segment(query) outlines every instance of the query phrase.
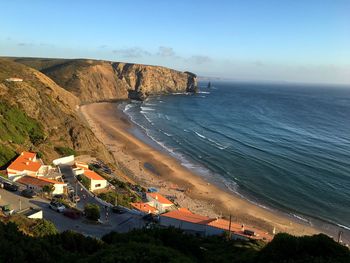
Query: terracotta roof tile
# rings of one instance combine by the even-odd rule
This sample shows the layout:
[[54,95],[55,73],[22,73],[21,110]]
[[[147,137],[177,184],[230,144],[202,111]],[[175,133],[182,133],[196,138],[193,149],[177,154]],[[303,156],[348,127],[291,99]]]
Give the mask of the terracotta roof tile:
[[140,211],[142,211],[148,213],[156,213],[157,211],[158,210],[154,207],[146,203],[131,203],[131,207],[132,206],[136,209]]
[[9,165],[7,169],[10,169],[18,171],[25,171],[25,170],[29,171],[36,172],[40,169],[41,165],[41,163],[36,161],[34,162],[33,160],[35,159],[36,155],[35,153],[27,152],[22,152],[21,155],[18,156],[16,160],[15,160]]
[[158,193],[146,193],[147,195],[148,196],[158,201],[159,203],[164,204],[173,205],[173,203],[169,200],[160,194]]
[[91,170],[84,170],[84,175],[90,179],[93,180],[105,180],[104,178],[99,175],[95,172]]

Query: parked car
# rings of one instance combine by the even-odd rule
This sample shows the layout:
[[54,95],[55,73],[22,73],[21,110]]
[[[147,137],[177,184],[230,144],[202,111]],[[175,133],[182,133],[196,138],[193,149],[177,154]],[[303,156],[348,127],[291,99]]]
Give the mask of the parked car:
[[79,196],[75,194],[74,195],[74,191],[73,193],[69,195],[70,198],[72,202],[79,202],[81,200]]
[[70,194],[75,192],[73,187],[72,186],[68,186],[67,189],[68,193]]
[[18,190],[18,186],[7,182],[4,182],[3,184],[3,188],[9,191],[16,192]]
[[112,211],[113,213],[122,214],[126,212],[127,211],[123,208],[119,206],[114,206],[113,208],[112,206]]
[[37,196],[36,192],[34,190],[30,189],[26,189],[21,192],[22,196],[29,198],[33,198]]
[[77,210],[71,209],[66,209],[63,214],[65,215],[63,216],[66,216],[72,219],[79,219],[81,216],[81,212]]
[[51,201],[49,205],[50,208],[56,211],[61,213],[65,211],[64,210],[67,208],[62,204],[58,202],[52,201]]
[[53,197],[54,200],[63,199],[65,199],[65,196],[62,194],[55,194]]

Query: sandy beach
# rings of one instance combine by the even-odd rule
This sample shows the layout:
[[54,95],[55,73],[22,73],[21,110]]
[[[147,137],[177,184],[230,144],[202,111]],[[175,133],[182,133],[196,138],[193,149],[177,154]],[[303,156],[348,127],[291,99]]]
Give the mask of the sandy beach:
[[272,229],[275,228],[277,232],[285,232],[296,235],[307,235],[320,232],[311,226],[297,221],[281,213],[263,208],[253,204],[234,194],[218,187],[208,182],[198,175],[193,173],[180,164],[178,160],[163,152],[158,150],[135,137],[130,131],[136,127],[122,111],[118,109],[118,104],[105,102],[85,105],[80,107],[80,111],[95,134],[106,146],[114,156],[117,164],[129,179],[145,187],[157,187],[161,194],[172,198],[174,202],[183,207],[187,207],[193,212],[212,217],[227,217],[232,214],[233,220],[241,224],[245,224],[253,226],[272,233]]

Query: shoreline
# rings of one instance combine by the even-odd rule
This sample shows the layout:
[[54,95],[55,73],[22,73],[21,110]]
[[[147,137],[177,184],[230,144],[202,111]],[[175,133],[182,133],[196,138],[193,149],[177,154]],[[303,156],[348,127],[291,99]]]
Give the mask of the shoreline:
[[133,180],[142,185],[148,187],[152,186],[158,188],[161,194],[174,197],[176,203],[184,207],[188,208],[193,212],[212,217],[223,216],[227,218],[231,213],[234,221],[253,226],[272,233],[272,230],[275,226],[277,232],[286,232],[295,235],[308,235],[323,232],[334,232],[335,228],[328,231],[318,229],[303,222],[298,222],[297,218],[288,218],[293,216],[270,208],[266,209],[243,198],[227,189],[222,189],[217,186],[210,183],[204,178],[190,170],[180,164],[179,160],[164,151],[157,149],[141,139],[133,131],[140,129],[137,125],[133,123],[125,113],[119,108],[117,103],[103,102],[99,103],[87,104],[80,107],[81,114],[85,119],[95,134],[106,146],[112,153],[117,162],[125,167],[132,173],[128,175]]

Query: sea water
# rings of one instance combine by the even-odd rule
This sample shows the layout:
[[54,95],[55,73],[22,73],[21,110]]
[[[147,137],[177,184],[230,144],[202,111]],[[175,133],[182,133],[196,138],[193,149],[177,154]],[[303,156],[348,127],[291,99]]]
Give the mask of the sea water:
[[124,112],[130,116],[131,120],[141,127],[147,136],[172,155],[180,160],[183,165],[212,181],[261,206],[281,210],[299,219],[307,222],[313,217],[350,229],[350,87],[345,86],[262,83],[230,82],[212,82],[212,88],[208,89],[204,82],[198,94],[186,93],[151,97],[143,102],[132,102],[123,106]]

